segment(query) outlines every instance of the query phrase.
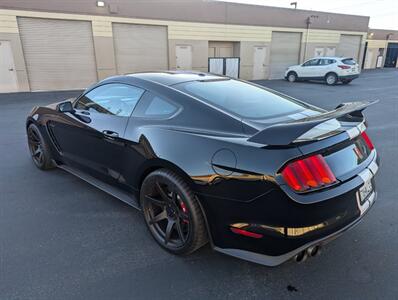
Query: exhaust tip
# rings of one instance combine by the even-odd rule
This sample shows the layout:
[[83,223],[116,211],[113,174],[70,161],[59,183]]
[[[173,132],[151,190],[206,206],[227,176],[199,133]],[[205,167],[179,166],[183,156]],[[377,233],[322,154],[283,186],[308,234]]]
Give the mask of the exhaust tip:
[[320,254],[320,246],[313,246],[311,247],[310,247],[306,250],[308,255],[309,256],[313,257],[319,254]]
[[294,259],[297,263],[301,263],[305,261],[307,258],[307,254],[306,250],[304,250],[300,252],[294,257]]

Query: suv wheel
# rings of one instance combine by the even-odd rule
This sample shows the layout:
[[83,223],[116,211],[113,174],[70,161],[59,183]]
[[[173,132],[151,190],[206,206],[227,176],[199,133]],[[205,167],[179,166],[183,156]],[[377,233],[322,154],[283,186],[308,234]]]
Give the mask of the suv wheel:
[[295,82],[297,79],[297,74],[294,72],[290,72],[289,74],[288,72],[287,80],[290,82]]
[[335,85],[337,82],[337,75],[333,73],[328,73],[330,74],[327,74],[325,79],[327,84],[330,85]]

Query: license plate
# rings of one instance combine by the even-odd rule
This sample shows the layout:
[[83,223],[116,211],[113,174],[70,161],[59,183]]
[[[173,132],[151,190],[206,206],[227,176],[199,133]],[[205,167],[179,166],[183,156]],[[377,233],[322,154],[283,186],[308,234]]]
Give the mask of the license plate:
[[371,193],[372,193],[373,189],[372,181],[369,179],[360,189],[359,191],[360,195],[360,201],[362,205],[367,199]]

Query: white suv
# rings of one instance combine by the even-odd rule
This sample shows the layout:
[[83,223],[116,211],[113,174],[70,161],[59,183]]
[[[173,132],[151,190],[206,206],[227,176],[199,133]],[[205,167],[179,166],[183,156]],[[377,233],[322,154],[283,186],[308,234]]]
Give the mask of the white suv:
[[344,84],[350,83],[353,79],[358,78],[360,71],[359,66],[353,58],[343,57],[318,57],[308,60],[300,65],[289,66],[285,73],[285,79],[291,82],[298,80],[320,80],[324,81],[329,85],[333,85],[340,81]]

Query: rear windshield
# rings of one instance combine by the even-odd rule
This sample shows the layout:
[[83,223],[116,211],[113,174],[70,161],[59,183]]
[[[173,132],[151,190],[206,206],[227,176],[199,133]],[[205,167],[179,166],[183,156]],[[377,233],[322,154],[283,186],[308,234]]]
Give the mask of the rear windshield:
[[174,86],[176,88],[186,93],[203,100],[226,111],[246,119],[260,119],[271,118],[289,114],[304,110],[307,107],[300,103],[295,101],[273,93],[269,91],[250,84],[235,80],[229,79],[223,79],[214,81],[194,81],[181,83]]
[[352,58],[346,58],[348,59],[343,59],[342,62],[347,65],[355,65],[356,63],[356,61]]

